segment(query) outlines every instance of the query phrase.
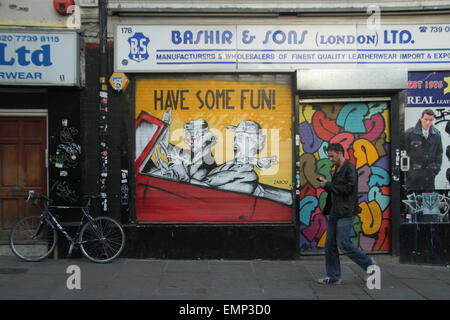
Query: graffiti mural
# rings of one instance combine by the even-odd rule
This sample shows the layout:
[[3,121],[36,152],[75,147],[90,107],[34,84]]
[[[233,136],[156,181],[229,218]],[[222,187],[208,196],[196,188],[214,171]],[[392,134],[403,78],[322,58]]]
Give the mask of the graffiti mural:
[[135,157],[136,179],[136,204],[137,220],[142,223],[151,222],[246,223],[261,222],[292,223],[292,141],[291,137],[292,117],[292,91],[289,77],[245,77],[241,79],[212,76],[208,78],[184,77],[156,78],[140,79],[136,85],[136,153]]
[[389,109],[387,102],[358,102],[356,103],[328,104],[304,104],[299,106],[300,159],[299,163],[300,187],[299,212],[300,228],[300,251],[305,252],[319,252],[324,248],[326,235],[327,218],[321,212],[325,204],[327,193],[320,187],[316,178],[321,176],[330,181],[333,173],[333,166],[326,153],[327,146],[331,143],[339,143],[343,145],[345,152],[344,156],[356,166],[358,172],[359,204],[360,211],[354,220],[351,241],[366,252],[387,251],[391,250],[391,216],[390,161]]

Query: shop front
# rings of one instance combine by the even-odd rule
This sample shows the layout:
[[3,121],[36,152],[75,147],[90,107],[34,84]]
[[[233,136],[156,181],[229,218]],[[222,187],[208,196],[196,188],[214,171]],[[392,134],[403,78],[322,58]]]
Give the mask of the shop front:
[[448,38],[449,33],[434,34],[423,32],[423,25],[387,25],[375,30],[366,25],[258,25],[218,24],[211,25],[132,25],[114,25],[114,71],[125,73],[131,84],[125,92],[117,91],[115,99],[125,103],[128,141],[128,158],[122,161],[122,171],[132,172],[121,186],[128,191],[127,226],[130,242],[126,255],[139,257],[292,258],[299,254],[323,253],[327,218],[321,214],[326,194],[318,185],[316,177],[332,178],[332,166],[325,152],[328,143],[339,142],[344,146],[346,156],[358,169],[359,201],[360,211],[354,222],[352,241],[366,252],[399,254],[400,225],[403,220],[401,154],[403,150],[403,126],[400,120],[405,114],[405,91],[408,87],[408,71],[449,67],[440,43]]
[[4,29],[0,31],[0,125],[0,216],[1,242],[5,244],[11,227],[18,219],[31,212],[25,201],[29,190],[49,195],[57,202],[66,204],[78,201],[80,196],[81,152],[79,128],[80,124],[79,101],[80,72],[79,67],[79,36],[76,31],[28,29],[30,30]]

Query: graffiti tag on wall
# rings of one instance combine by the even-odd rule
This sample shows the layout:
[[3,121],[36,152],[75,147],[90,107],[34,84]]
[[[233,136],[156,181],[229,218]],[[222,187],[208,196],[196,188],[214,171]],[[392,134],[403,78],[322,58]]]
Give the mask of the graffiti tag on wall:
[[386,102],[378,102],[366,103],[357,103],[300,105],[299,114],[300,152],[300,200],[299,204],[300,212],[300,247],[303,252],[315,252],[324,248],[326,236],[327,219],[321,212],[325,204],[327,194],[319,185],[316,179],[321,175],[331,182],[333,166],[326,153],[327,146],[331,143],[339,143],[343,145],[346,158],[356,166],[358,173],[359,214],[355,217],[351,239],[355,245],[366,251],[387,251],[391,249],[391,242],[390,169],[390,161],[389,110]]
[[73,202],[77,201],[77,196],[76,192],[71,184],[71,180],[73,177],[70,171],[79,166],[81,153],[81,146],[77,143],[75,138],[78,134],[78,130],[75,127],[69,126],[67,120],[62,120],[62,127],[58,134],[58,143],[55,154],[49,155],[49,162],[60,172],[55,176],[59,176],[58,180],[55,178],[50,180],[50,191],[65,202],[73,203]]

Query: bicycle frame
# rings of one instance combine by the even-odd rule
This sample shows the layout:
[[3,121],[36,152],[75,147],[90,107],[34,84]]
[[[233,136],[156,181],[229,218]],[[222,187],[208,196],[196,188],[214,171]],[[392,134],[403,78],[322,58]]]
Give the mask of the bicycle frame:
[[[52,221],[59,231],[61,231],[66,238],[70,242],[70,246],[68,256],[70,256],[74,246],[83,243],[78,240],[79,238],[81,229],[85,222],[86,221],[92,225],[93,229],[100,240],[103,236],[98,232],[97,227],[93,219],[88,212],[89,208],[89,202],[87,206],[47,206],[42,214],[41,222],[39,227],[34,237],[38,236],[41,230],[41,227],[43,224],[44,219],[49,219]],[[71,237],[58,221],[55,216],[49,209],[81,209],[82,213],[83,213],[74,238]],[[82,242],[86,243],[87,241]]]

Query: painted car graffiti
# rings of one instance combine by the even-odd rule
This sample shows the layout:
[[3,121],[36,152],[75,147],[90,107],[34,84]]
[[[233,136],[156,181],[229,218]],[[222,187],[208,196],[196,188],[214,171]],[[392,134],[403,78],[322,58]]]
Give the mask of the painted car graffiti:
[[292,209],[290,205],[279,201],[275,201],[269,196],[281,191],[276,188],[262,184],[257,187],[265,190],[268,195],[247,194],[243,190],[221,189],[192,180],[179,179],[179,169],[171,174],[164,156],[169,146],[163,141],[169,127],[167,123],[145,112],[141,112],[136,121],[136,207],[138,222],[150,221],[155,222],[213,222],[217,223],[250,222],[272,222],[289,223],[292,219]]
[[305,104],[299,106],[300,160],[300,227],[300,249],[304,252],[314,252],[322,250],[325,244],[327,218],[320,213],[325,204],[326,192],[320,188],[316,178],[322,176],[331,181],[332,169],[332,164],[325,151],[328,144],[338,142],[342,144],[345,150],[344,156],[352,162],[358,170],[359,198],[360,213],[354,219],[352,242],[363,250],[371,252],[378,251],[389,251],[391,247],[391,242],[390,169],[389,109],[386,102],[374,102],[368,103],[358,102],[342,104]]

